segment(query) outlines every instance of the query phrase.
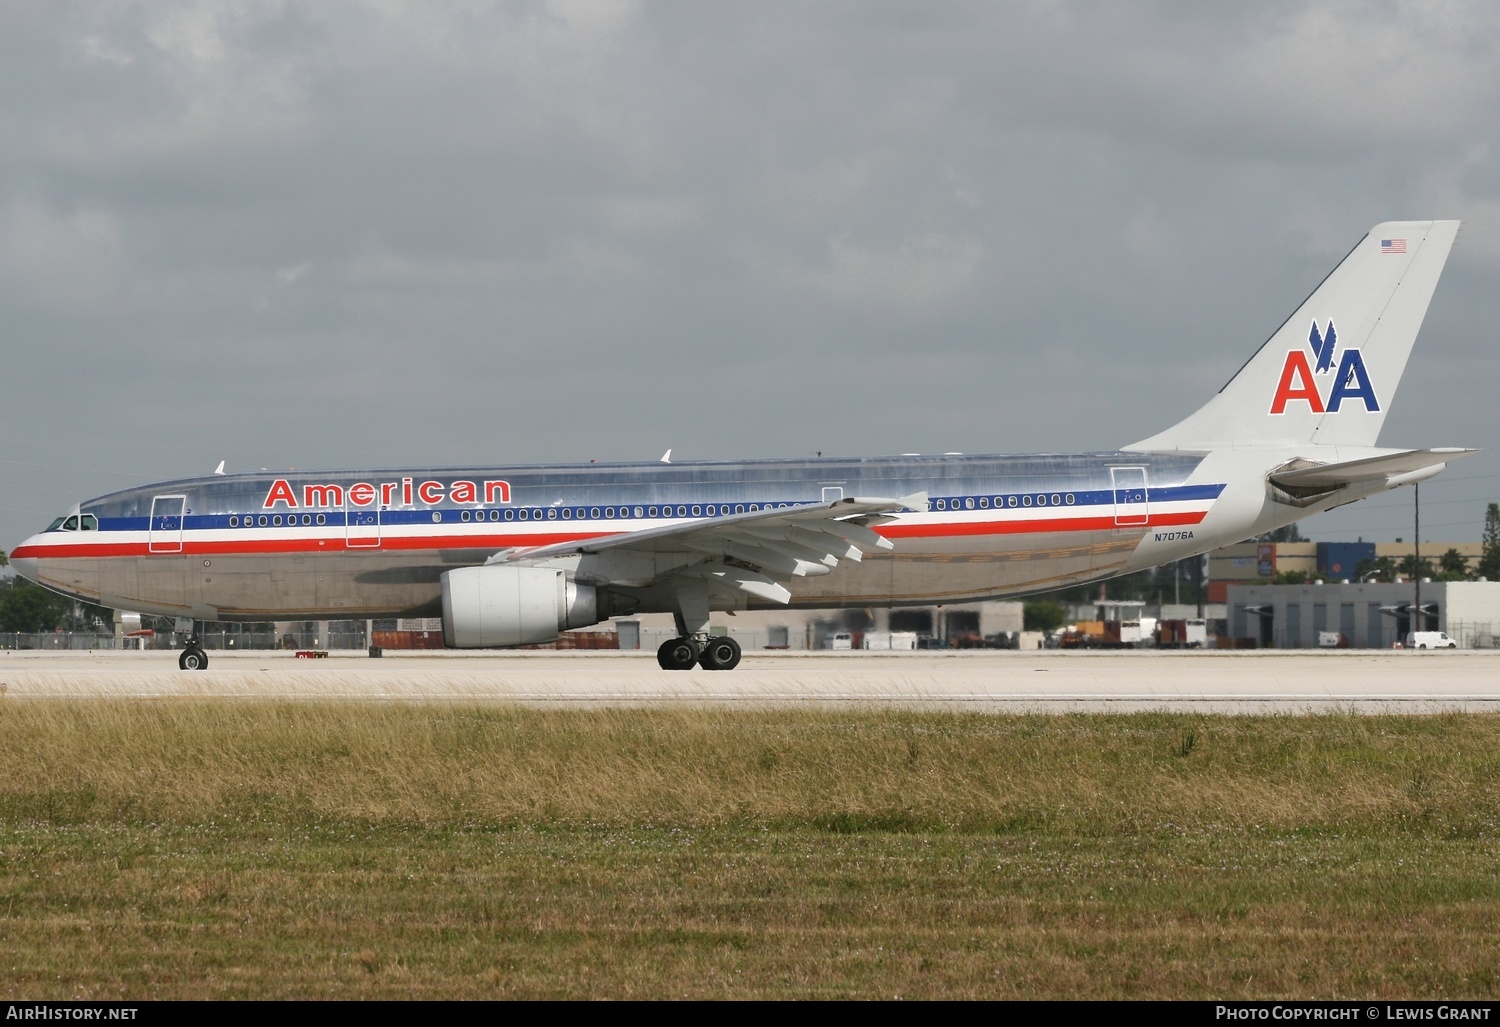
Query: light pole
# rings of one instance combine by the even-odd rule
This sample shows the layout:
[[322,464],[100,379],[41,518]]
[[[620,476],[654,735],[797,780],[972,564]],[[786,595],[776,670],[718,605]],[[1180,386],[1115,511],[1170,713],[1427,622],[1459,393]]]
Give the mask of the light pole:
[[1422,611],[1421,589],[1422,579],[1420,556],[1420,483],[1414,483],[1414,545],[1413,576],[1415,589],[1414,594],[1414,608],[1412,624],[1412,631],[1425,630],[1425,624]]

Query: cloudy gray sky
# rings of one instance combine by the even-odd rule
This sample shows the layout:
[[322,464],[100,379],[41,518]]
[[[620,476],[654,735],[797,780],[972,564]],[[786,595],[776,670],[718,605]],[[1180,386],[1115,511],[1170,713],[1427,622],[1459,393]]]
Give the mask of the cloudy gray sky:
[[[42,0],[0,10],[0,317],[5,395],[0,404],[0,544],[9,548],[75,501],[128,485],[211,470],[439,463],[679,458],[1109,449],[1150,435],[1200,406],[1373,223],[1394,218],[1465,219],[1381,444],[1499,446],[1500,326],[1500,8],[1491,3],[728,3],[573,0],[502,3],[76,3]],[[1486,501],[1500,498],[1500,458],[1466,460],[1423,489],[1425,537],[1477,540]],[[1313,538],[1410,538],[1410,490],[1303,522]]]

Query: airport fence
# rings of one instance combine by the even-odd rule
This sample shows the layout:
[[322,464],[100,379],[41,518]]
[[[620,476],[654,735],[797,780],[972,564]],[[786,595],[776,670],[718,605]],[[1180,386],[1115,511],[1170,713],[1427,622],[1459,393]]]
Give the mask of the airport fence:
[[[112,635],[93,632],[78,632],[58,631],[33,633],[0,633],[0,650],[41,650],[56,651],[117,650],[123,648],[140,648],[135,645],[124,646]],[[143,640],[130,639],[131,643]],[[154,648],[148,644],[144,648]]]
[[[277,631],[265,630],[242,630],[236,625],[216,625],[200,627],[198,637],[203,649],[210,651],[296,649],[358,650],[369,646],[362,622],[357,628],[337,630],[332,623],[325,632],[312,628]],[[88,651],[181,650],[184,644],[183,636],[167,632],[131,637],[95,632],[54,631],[31,633],[0,633],[0,650]]]
[[1495,631],[1495,625],[1490,622],[1454,622],[1450,621],[1446,629],[1448,635],[1456,641],[1460,648],[1484,649],[1489,648],[1500,648],[1500,632]]

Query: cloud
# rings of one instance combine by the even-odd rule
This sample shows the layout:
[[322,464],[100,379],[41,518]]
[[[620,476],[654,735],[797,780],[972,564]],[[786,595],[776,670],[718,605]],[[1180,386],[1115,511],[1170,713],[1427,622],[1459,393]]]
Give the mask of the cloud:
[[35,198],[14,197],[0,216],[0,289],[8,306],[60,312],[76,305],[106,303],[119,289],[123,243],[119,219],[109,210],[92,206],[58,212]]
[[925,307],[945,302],[974,285],[978,268],[986,252],[983,243],[975,236],[934,233],[883,246],[857,244],[845,235],[828,241],[825,261],[813,268],[788,268],[785,274],[791,286],[813,288],[835,302],[857,302],[882,307],[891,304],[904,308]]

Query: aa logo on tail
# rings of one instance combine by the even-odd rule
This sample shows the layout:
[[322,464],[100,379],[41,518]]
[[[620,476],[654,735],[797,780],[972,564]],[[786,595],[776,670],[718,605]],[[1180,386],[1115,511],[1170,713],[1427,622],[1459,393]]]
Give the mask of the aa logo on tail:
[[[1378,412],[1380,407],[1359,349],[1344,349],[1334,369],[1334,358],[1337,347],[1337,335],[1334,322],[1329,320],[1325,334],[1314,319],[1311,326],[1308,341],[1315,364],[1310,364],[1308,354],[1300,349],[1290,351],[1286,356],[1270,409],[1270,414],[1284,414],[1290,402],[1305,401],[1312,413],[1336,413],[1347,400],[1363,400],[1365,411]],[[1325,402],[1323,385],[1331,381]]]

